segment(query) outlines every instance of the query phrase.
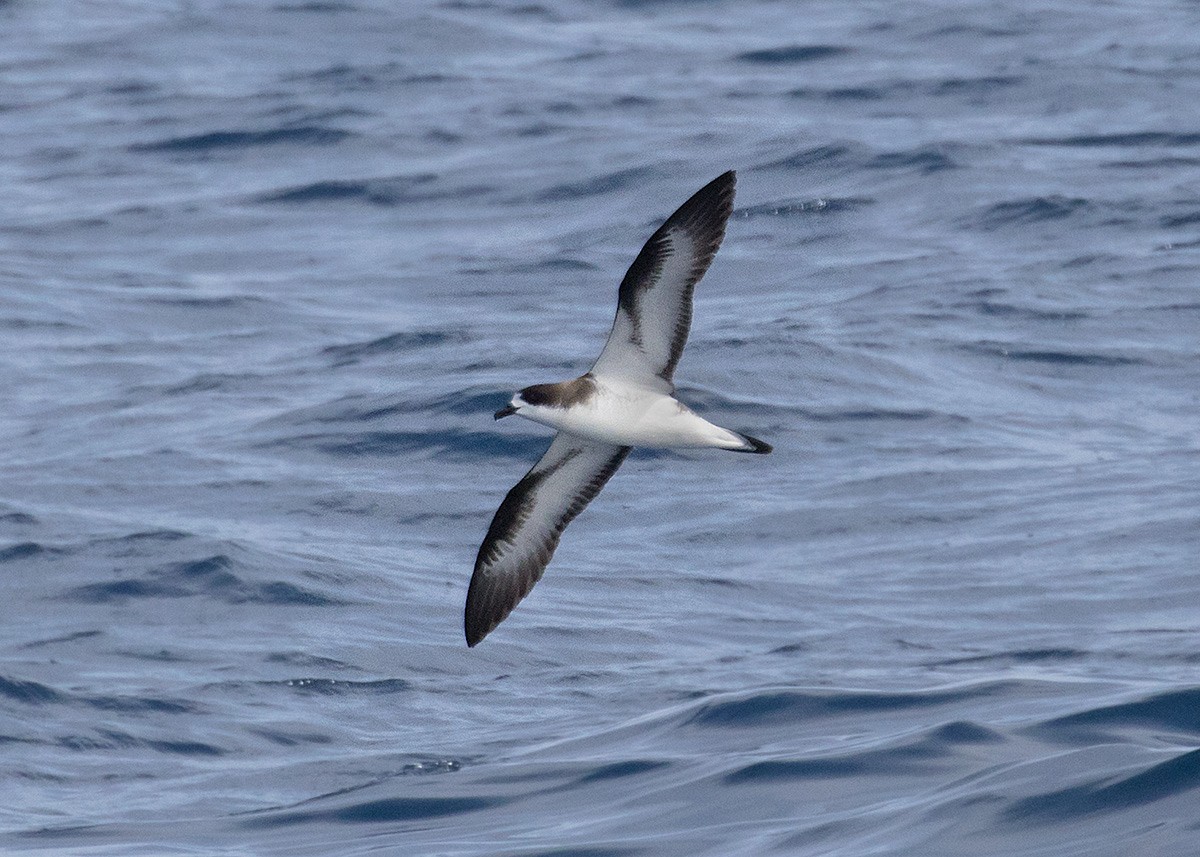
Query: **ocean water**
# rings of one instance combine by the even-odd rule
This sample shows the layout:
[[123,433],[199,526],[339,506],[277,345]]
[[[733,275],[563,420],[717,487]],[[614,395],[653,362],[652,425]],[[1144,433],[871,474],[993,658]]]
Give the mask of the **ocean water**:
[[[0,851],[12,855],[475,855],[594,857],[653,855],[1179,855],[1200,853],[1200,196],[1200,5],[1183,2],[533,2],[8,1],[0,3],[0,580]],[[568,532],[546,577],[510,618],[474,651],[462,641],[461,609],[476,548],[500,499],[549,443],[539,426],[490,418],[514,389],[583,372],[605,339],[621,274],[658,222],[711,177],[738,169],[738,202],[723,248],[698,291],[692,337],[676,377],[682,398],[712,420],[769,440],[773,456],[637,452]]]

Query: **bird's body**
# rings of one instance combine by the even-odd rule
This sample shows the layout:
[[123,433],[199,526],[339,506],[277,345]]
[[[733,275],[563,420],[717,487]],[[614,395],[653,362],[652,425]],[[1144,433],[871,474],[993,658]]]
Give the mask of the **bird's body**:
[[634,446],[662,448],[710,448],[762,454],[772,451],[767,443],[708,422],[674,397],[673,374],[689,334],[693,288],[707,270],[721,242],[732,209],[735,175],[731,170],[709,183],[672,214],[645,244],[620,285],[616,317],[606,345],[589,372],[573,380],[529,386],[513,396],[509,405],[494,414],[496,419],[515,414],[558,430],[546,453],[508,493],[494,517],[478,553],[466,601],[464,624],[468,646],[474,646],[499,624],[539,580],[566,526],[599,492]]
[[[717,448],[738,451],[755,451],[744,436],[718,426],[704,419],[671,395],[617,378],[607,378],[590,373],[560,386],[566,389],[586,387],[588,393],[568,406],[526,403],[517,412],[525,418],[580,437],[617,446],[660,448]],[[550,389],[559,385],[540,385]]]

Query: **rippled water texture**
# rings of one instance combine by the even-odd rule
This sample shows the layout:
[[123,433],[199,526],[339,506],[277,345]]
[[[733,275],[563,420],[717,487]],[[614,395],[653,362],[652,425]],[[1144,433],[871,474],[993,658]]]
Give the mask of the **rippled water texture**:
[[[1200,118],[1200,8],[1193,3],[469,2],[64,2],[0,1],[0,463],[0,852],[87,855],[822,855],[1180,855],[1200,843],[1200,442]],[[568,532],[544,582],[477,650],[464,647],[460,612],[475,551],[497,503],[549,442],[537,425],[490,419],[512,390],[585,370],[608,331],[619,277],[656,224],[708,179],[738,169],[738,206],[721,253],[699,289],[691,342],[677,373],[681,397],[711,419],[774,443],[773,456],[636,453]]]

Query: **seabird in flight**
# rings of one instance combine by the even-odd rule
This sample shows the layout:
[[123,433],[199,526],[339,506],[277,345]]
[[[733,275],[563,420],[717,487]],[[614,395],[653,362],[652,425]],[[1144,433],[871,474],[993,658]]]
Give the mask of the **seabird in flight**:
[[465,606],[464,627],[468,646],[474,647],[506,617],[540,579],[566,527],[600,491],[634,446],[665,448],[712,448],[759,454],[769,453],[772,447],[761,440],[714,425],[674,398],[673,374],[689,334],[694,287],[707,270],[723,238],[735,191],[735,172],[729,171],[707,184],[670,216],[647,241],[621,282],[615,321],[605,346],[590,371],[573,380],[529,386],[514,395],[508,405],[495,413],[495,420],[515,414],[552,427],[558,432],[544,455],[508,493],[494,516],[477,556]]

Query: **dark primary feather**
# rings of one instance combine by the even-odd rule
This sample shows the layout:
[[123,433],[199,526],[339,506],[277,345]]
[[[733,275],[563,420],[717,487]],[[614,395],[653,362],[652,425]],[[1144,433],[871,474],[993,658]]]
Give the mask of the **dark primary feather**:
[[[648,240],[626,273],[619,290],[617,315],[608,343],[593,369],[598,373],[610,371],[628,375],[630,367],[621,349],[631,347],[639,351],[649,373],[670,384],[690,331],[694,287],[706,272],[723,239],[726,223],[732,211],[736,177],[734,171],[728,171],[700,189],[667,219]],[[663,282],[664,269],[674,253],[690,252],[690,263],[682,275]],[[686,235],[688,248],[676,247],[672,234]]]
[[554,552],[564,529],[598,493],[628,455],[630,448],[595,443],[560,433],[540,460],[508,493],[496,513],[479,550],[468,592],[464,615],[464,629],[468,646],[473,647],[498,625],[527,594],[541,577]]

